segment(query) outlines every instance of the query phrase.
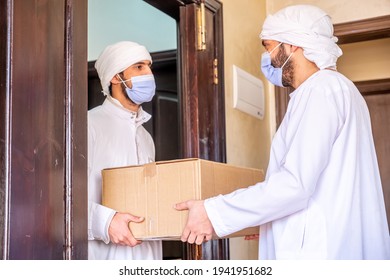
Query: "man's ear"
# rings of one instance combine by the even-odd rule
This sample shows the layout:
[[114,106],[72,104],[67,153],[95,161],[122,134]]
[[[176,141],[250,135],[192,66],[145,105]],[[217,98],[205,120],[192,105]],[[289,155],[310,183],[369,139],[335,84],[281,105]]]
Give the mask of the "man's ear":
[[296,50],[300,48],[300,47],[292,45],[291,46],[291,52],[295,52]]
[[121,83],[121,78],[120,80],[119,74],[117,74],[111,79],[111,83],[113,84],[117,84]]

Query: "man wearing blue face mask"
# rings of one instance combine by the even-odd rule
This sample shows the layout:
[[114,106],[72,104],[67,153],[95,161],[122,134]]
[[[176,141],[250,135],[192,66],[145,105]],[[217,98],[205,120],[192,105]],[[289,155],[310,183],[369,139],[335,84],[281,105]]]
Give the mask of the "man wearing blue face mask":
[[[284,87],[283,82],[283,69],[284,67],[288,62],[293,54],[293,51],[286,59],[284,55],[285,53],[283,47],[282,49],[279,53],[280,54],[277,58],[280,62],[283,58],[284,60],[283,65],[282,63],[281,67],[276,68],[272,65],[272,61],[271,56],[274,51],[281,46],[284,47],[281,45],[284,43],[280,43],[270,51],[269,52],[267,51],[263,53],[261,61],[261,67],[262,71],[268,80],[275,85],[282,87]],[[265,44],[263,41],[263,45],[265,46]],[[285,72],[289,72],[287,71],[285,70]]]
[[278,86],[289,86],[295,89],[291,94],[286,114],[272,141],[269,163],[265,180],[253,186],[225,195],[221,195],[204,200],[191,200],[176,204],[176,210],[189,210],[187,223],[182,234],[182,241],[199,244],[212,238],[213,234],[223,237],[248,227],[260,226],[259,259],[390,259],[390,239],[383,194],[367,104],[355,85],[335,69],[337,60],[342,53],[333,34],[333,26],[329,16],[319,8],[309,5],[297,5],[287,7],[266,18],[260,37],[267,53],[262,55],[261,68],[268,81]]
[[104,103],[88,112],[88,196],[89,200],[88,211],[88,259],[135,260],[162,259],[162,246],[161,241],[148,241],[142,242],[135,239],[129,228],[129,224],[143,222],[143,217],[134,216],[138,213],[121,213],[101,205],[101,170],[105,168],[144,164],[155,160],[155,150],[153,139],[142,125],[152,117],[142,109],[141,105],[146,102],[150,102],[154,96],[156,86],[151,69],[152,59],[146,48],[134,42],[124,41],[106,47],[97,60],[95,66],[101,82],[103,93],[106,97]]

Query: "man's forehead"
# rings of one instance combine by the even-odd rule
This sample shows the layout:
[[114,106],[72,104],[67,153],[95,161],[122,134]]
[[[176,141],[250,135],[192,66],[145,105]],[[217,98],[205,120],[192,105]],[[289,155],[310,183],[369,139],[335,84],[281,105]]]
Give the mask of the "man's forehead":
[[279,44],[279,42],[274,40],[270,40],[264,39],[266,40],[262,40],[262,44],[264,47],[275,44]]
[[144,65],[148,65],[150,66],[152,64],[150,60],[143,60],[138,62],[137,62],[131,65],[131,66]]

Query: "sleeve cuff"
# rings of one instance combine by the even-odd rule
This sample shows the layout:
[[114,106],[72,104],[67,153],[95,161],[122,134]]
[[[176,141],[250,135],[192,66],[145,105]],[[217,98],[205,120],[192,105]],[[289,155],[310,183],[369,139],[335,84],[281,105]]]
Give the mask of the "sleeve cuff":
[[99,204],[92,202],[90,206],[89,212],[88,235],[88,240],[101,240],[107,244],[110,242],[109,234],[108,233],[108,229],[112,219],[116,212],[115,210],[109,208]]
[[213,226],[214,230],[218,237],[223,237],[231,233],[227,231],[227,229],[223,222],[222,218],[219,213],[218,210],[217,201],[219,197],[218,195],[217,197],[213,197],[205,200],[204,202],[204,206],[207,213],[208,217],[211,222]]

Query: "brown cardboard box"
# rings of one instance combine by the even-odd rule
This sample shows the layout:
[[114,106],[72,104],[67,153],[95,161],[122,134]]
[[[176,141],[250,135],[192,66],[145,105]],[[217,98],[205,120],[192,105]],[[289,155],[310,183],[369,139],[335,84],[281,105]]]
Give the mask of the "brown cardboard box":
[[[236,189],[249,186],[264,180],[264,174],[262,170],[234,166],[222,163],[198,159],[183,159],[150,163],[145,165],[106,169],[102,170],[103,186],[102,204],[120,212],[128,212],[140,216],[145,217],[145,221],[141,223],[131,223],[131,230],[137,239],[179,240],[187,220],[187,211],[178,211],[173,208],[174,204],[191,199],[205,199],[220,194],[230,193]],[[258,234],[258,227],[246,229],[231,235],[230,237]]]

